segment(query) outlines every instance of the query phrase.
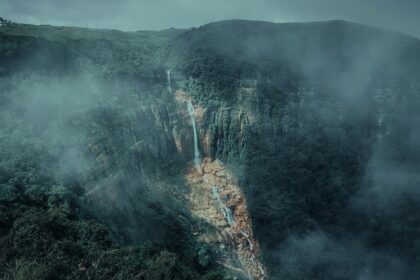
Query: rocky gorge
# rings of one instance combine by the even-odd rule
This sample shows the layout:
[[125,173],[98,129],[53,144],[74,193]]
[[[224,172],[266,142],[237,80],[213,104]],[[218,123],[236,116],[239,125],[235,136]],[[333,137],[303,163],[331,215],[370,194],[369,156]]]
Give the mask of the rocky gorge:
[[[387,279],[375,277],[391,274],[391,279],[410,279],[419,273],[417,232],[420,225],[417,193],[419,157],[420,41],[401,34],[343,21],[286,24],[246,21],[223,21],[189,29],[130,32],[16,24],[0,27],[1,153],[2,211],[9,211],[19,194],[29,200],[29,208],[70,207],[68,217],[102,224],[109,239],[120,246],[134,246],[150,241],[160,249],[176,254],[182,261],[182,270],[172,258],[157,259],[157,267],[169,267],[166,278],[154,276],[153,266],[142,264],[134,269],[129,279],[222,279]],[[68,269],[77,271],[78,278],[63,279],[91,279],[88,273],[99,273],[99,258],[76,255]],[[10,238],[19,227],[20,213],[1,220],[4,248],[15,248]],[[40,186],[48,186],[47,196],[36,202],[30,201]],[[5,264],[14,261],[12,249],[7,249],[0,256]],[[59,254],[71,255],[72,249],[65,247]],[[58,193],[58,202],[51,202],[49,195]],[[22,249],[21,256],[32,260],[30,254]],[[183,264],[195,272],[185,272]]]

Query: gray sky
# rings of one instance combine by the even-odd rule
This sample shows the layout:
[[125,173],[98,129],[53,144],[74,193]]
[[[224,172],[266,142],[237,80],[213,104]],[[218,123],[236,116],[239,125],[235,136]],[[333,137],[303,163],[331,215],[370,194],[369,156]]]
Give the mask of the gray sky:
[[276,22],[303,21],[312,21],[338,19],[354,21],[394,30],[420,37],[420,0],[0,0],[0,16],[19,22],[43,24],[108,28],[127,30],[162,29],[172,27],[185,27],[198,26],[209,22],[226,19],[245,19],[264,20]]

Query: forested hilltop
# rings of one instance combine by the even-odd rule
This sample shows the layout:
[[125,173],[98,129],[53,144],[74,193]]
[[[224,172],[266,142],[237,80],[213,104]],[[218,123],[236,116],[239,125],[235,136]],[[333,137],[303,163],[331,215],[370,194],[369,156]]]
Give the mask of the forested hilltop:
[[420,180],[420,41],[406,35],[343,21],[277,24],[266,22],[233,20],[208,24],[197,28],[131,32],[17,24],[10,23],[0,28],[0,278],[10,279],[229,279],[253,277],[259,279],[419,279]]

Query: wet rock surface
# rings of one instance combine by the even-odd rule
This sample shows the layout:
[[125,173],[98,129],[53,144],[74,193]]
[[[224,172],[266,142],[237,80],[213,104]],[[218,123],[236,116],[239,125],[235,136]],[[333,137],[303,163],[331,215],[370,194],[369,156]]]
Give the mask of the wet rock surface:
[[[198,220],[202,220],[205,223],[198,223],[195,233],[200,240],[208,244],[216,253],[217,262],[241,278],[248,279],[266,279],[266,274],[265,269],[260,259],[260,250],[258,242],[254,239],[252,228],[252,223],[247,210],[246,202],[244,196],[231,173],[220,160],[213,160],[209,158],[205,158],[200,165],[201,173],[192,167],[186,171],[186,182],[190,190],[187,198],[191,212]],[[224,206],[231,210],[233,217],[233,222],[228,219],[222,208]],[[214,196],[219,194],[219,200]],[[211,230],[207,227],[211,226]]]

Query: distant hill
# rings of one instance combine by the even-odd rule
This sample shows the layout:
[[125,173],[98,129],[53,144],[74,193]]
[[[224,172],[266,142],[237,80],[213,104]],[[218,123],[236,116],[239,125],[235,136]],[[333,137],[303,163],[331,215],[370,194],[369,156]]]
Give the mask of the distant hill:
[[260,21],[228,20],[193,28],[130,32],[86,28],[3,24],[0,29],[0,278],[14,279],[23,272],[35,279],[246,279],[253,275],[260,279],[296,279],[331,280],[376,279],[410,280],[420,279],[420,176],[420,40],[406,35],[342,20],[302,23],[273,23]]

